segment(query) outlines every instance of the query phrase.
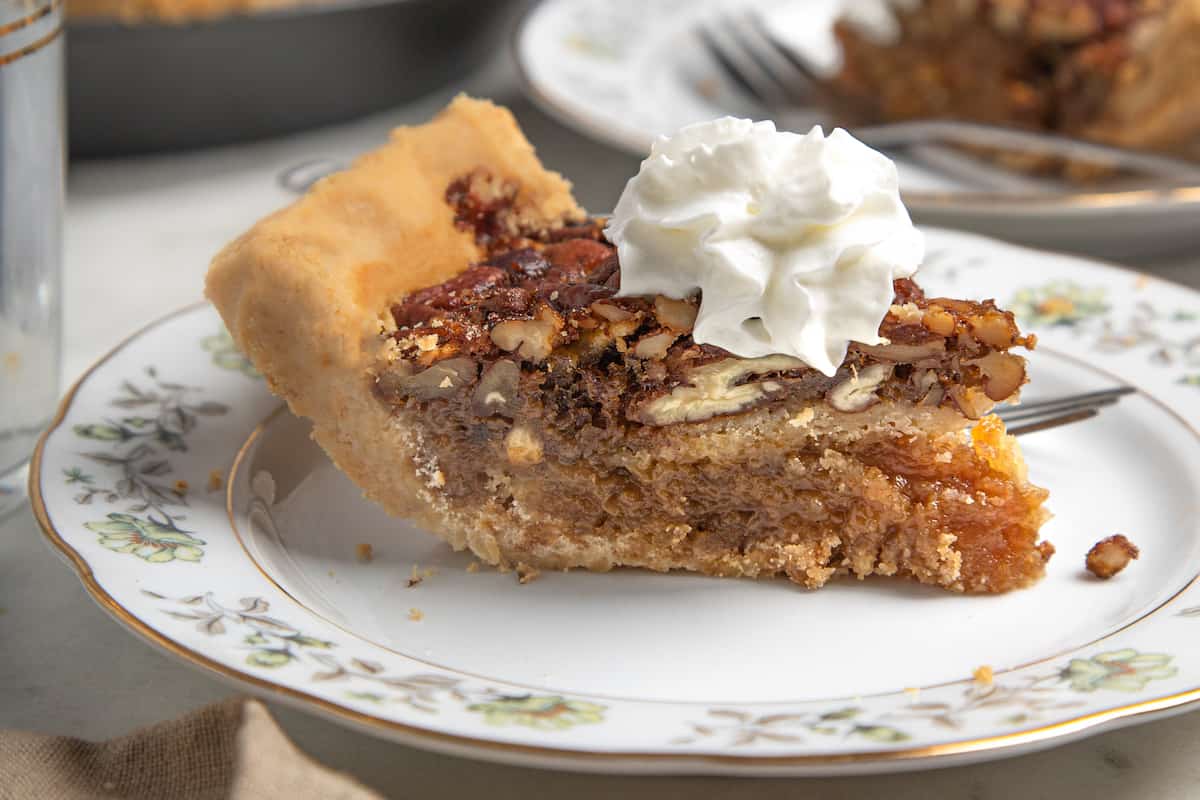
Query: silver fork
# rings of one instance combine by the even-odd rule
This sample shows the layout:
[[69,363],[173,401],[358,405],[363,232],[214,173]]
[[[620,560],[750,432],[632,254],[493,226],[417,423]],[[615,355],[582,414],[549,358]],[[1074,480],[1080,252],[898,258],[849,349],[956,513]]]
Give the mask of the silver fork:
[[1096,417],[1101,408],[1116,404],[1121,397],[1135,393],[1137,388],[1126,386],[1066,396],[1049,400],[1005,407],[997,412],[1008,428],[1010,435],[1019,436],[1058,427]]
[[[851,132],[866,144],[880,150],[904,149],[913,157],[945,173],[994,190],[1023,192],[1046,191],[1048,182],[1017,173],[944,145],[990,148],[1042,156],[1051,156],[1155,178],[1162,187],[1200,184],[1200,166],[1184,160],[1079,140],[1061,135],[969,122],[933,119],[853,127]],[[775,36],[756,12],[733,14],[725,13],[706,19],[697,30],[710,54],[733,81],[766,106],[783,127],[805,129],[820,120],[811,107],[830,91],[828,83],[807,64],[805,58]]]

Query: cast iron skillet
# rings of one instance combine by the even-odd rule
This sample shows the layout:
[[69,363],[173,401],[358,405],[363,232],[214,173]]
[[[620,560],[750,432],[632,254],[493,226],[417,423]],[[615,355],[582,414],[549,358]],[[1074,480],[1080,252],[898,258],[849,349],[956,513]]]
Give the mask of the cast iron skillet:
[[90,20],[69,22],[67,43],[69,139],[72,156],[111,156],[214,145],[273,135],[332,122],[395,105],[463,75],[504,44],[515,0],[343,0],[327,4],[303,6],[186,24],[131,24]]

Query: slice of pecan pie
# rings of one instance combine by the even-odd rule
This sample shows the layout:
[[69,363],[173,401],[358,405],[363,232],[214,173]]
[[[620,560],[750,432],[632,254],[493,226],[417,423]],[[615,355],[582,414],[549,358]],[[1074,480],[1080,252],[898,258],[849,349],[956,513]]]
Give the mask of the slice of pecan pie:
[[918,0],[890,5],[896,29],[889,36],[846,20],[836,26],[844,63],[832,86],[847,120],[858,122],[946,117],[1054,131],[1122,146],[1165,151],[1200,158],[1200,83],[1193,78],[1200,67],[1200,0]]
[[1037,540],[1046,492],[1028,483],[1017,445],[989,409],[1015,396],[1025,379],[1024,360],[1009,350],[1034,345],[995,304],[926,297],[911,280],[896,280],[894,303],[882,324],[883,346],[852,345],[836,374],[828,376],[789,356],[740,358],[690,337],[699,298],[616,297],[622,268],[600,222],[576,207],[565,180],[541,167],[507,111],[461,97],[429,125],[396,131],[391,143],[323,182],[292,207],[264,220],[216,257],[207,288],[236,339],[295,412],[313,419],[317,439],[341,468],[390,513],[413,517],[450,543],[504,569],[608,569],[621,565],[729,576],[783,576],[813,588],[837,574],[901,575],[959,591],[998,592],[1027,585],[1040,577],[1054,548]]

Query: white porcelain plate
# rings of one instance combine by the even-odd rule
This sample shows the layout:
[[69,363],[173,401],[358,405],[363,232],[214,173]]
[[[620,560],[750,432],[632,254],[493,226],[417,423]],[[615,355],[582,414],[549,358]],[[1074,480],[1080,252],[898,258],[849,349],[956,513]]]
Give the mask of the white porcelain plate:
[[[588,136],[640,156],[646,154],[653,139],[691,123],[729,114],[755,118],[770,117],[770,112],[745,95],[720,70],[697,32],[701,22],[727,11],[756,9],[775,32],[815,64],[836,64],[837,50],[830,29],[842,6],[862,0],[546,0],[531,9],[514,38],[514,50],[527,92],[545,111]],[[968,229],[1041,246],[1071,249],[1111,258],[1179,250],[1199,243],[1200,187],[1163,191],[1078,191],[1064,194],[1062,188],[1026,181],[1005,191],[981,189],[901,158],[897,161],[906,204],[920,222]],[[801,110],[792,125],[810,125],[821,117],[820,110],[813,109],[809,120]]]
[[[1027,397],[1052,396],[1128,382],[1141,390],[1095,420],[1026,437],[1024,447],[1034,480],[1050,488],[1054,517],[1043,530],[1058,550],[1041,585],[996,597],[961,596],[897,580],[842,580],[814,593],[780,580],[727,580],[636,571],[552,573],[524,586],[376,509],[331,465],[233,347],[210,306],[193,307],[152,324],[94,367],[67,397],[32,466],[31,493],[46,535],[79,572],[92,595],[122,623],[169,652],[256,691],[413,745],[513,763],[604,771],[757,774],[821,774],[926,767],[1023,752],[1184,707],[1200,699],[1200,543],[1200,440],[1193,424],[1200,409],[1200,294],[1135,273],[933,229],[922,281],[931,293],[998,298],[1041,338]],[[1081,568],[1089,545],[1119,531],[1141,546],[1142,557],[1112,581],[1096,581]],[[995,671],[990,685],[971,678],[982,665]]]

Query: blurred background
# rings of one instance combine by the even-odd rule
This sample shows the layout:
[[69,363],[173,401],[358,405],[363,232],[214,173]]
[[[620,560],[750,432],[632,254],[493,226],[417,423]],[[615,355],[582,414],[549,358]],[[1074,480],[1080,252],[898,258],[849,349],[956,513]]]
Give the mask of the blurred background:
[[[1200,127],[1200,82],[1186,76],[1200,36],[1200,20],[1174,21],[1165,11],[1194,3],[1001,3],[997,7],[1025,9],[1019,30],[999,35],[988,3],[930,1],[911,19],[897,14],[887,0],[359,0],[67,0],[67,113],[71,159],[67,243],[65,374],[74,376],[111,344],[112,334],[199,297],[202,274],[215,249],[316,179],[382,142],[393,126],[424,121],[458,91],[491,98],[512,108],[546,164],[572,177],[580,201],[595,213],[610,209],[655,136],[722,113],[776,119],[781,127],[805,130],[814,123],[844,124],[897,157],[906,201],[919,222],[973,230],[1020,242],[1152,267],[1165,277],[1187,280],[1193,268],[1188,256],[1200,242],[1200,178],[1192,158]],[[977,131],[899,131],[886,123],[981,119],[1002,132],[1019,128],[1045,138],[998,147]],[[1094,117],[1146,123],[1141,142],[1084,123],[1069,102],[1086,94]],[[84,311],[119,280],[127,322]],[[1156,53],[1178,53],[1174,70],[1159,70]],[[1078,11],[1125,7],[1127,15],[1083,16]],[[1060,8],[1060,18],[1039,19],[1030,8]],[[1133,92],[1114,76],[1139,70]],[[1166,32],[1186,27],[1181,45]]]
[[[369,0],[327,3],[310,0],[70,0],[67,5],[68,117],[72,158],[94,159],[189,150],[274,138],[315,149],[285,180],[295,189],[373,143],[346,128],[335,145],[295,134],[374,116],[373,132],[424,113],[457,88],[486,93],[514,106],[552,162],[554,147],[588,148],[575,170],[592,211],[608,209],[629,169],[588,171],[595,158],[642,157],[655,137],[685,124],[726,114],[774,119],[787,129],[843,125],[897,159],[909,208],[921,222],[970,229],[1026,243],[1117,259],[1174,254],[1200,243],[1191,221],[1200,210],[1200,85],[1190,78],[1200,26],[1191,2],[1003,2],[932,0],[922,5],[878,0],[483,0]],[[592,173],[611,185],[592,197]],[[538,136],[546,121],[532,106],[561,124]]]
[[[1018,10],[1019,28],[1004,28],[980,2],[928,0],[929,19],[896,17],[885,0],[384,0],[0,0],[0,115],[5,143],[0,202],[0,311],[4,380],[0,387],[0,445],[22,460],[63,389],[125,336],[163,314],[202,299],[203,277],[213,253],[259,218],[292,200],[312,182],[383,142],[394,126],[424,122],[460,90],[510,107],[546,165],[569,176],[581,203],[596,213],[610,210],[655,136],[722,113],[776,119],[781,128],[844,124],[898,158],[905,197],[917,221],[978,231],[1023,243],[1114,260],[1193,286],[1200,285],[1200,185],[1194,161],[1200,126],[1200,17],[1172,15],[1196,3],[1071,0],[1041,5],[1096,11],[1073,28],[1025,14],[1035,5],[1017,0],[995,5]],[[15,642],[0,660],[1,726],[109,737],[223,697],[225,687],[124,639],[83,596],[75,575],[53,562],[28,519],[0,534],[0,642]],[[403,767],[417,788],[434,789],[460,762],[418,754],[285,710],[285,727],[319,758],[383,784]],[[958,796],[986,796],[992,777],[1032,781],[1049,795],[1084,773],[1060,774],[1053,753],[946,780]],[[1162,763],[1183,728],[1173,722],[1121,740],[1145,771],[1186,771],[1190,762]],[[479,767],[470,779],[480,792],[531,785],[516,768]],[[1086,773],[1094,788],[1131,766],[1118,760]],[[888,779],[897,796],[927,797],[916,777]],[[22,477],[0,475],[0,497],[20,495]],[[864,779],[827,787],[847,798],[870,788]],[[943,120],[978,120],[988,128],[926,126]],[[590,782],[589,796],[606,796],[616,782]],[[581,789],[575,776],[554,776],[560,789]],[[1078,744],[1065,749],[1082,763],[1093,752]],[[88,657],[61,659],[62,641]],[[38,614],[4,614],[5,609],[33,605]],[[1015,128],[1037,136],[1004,137]],[[57,249],[60,214],[65,248]]]

